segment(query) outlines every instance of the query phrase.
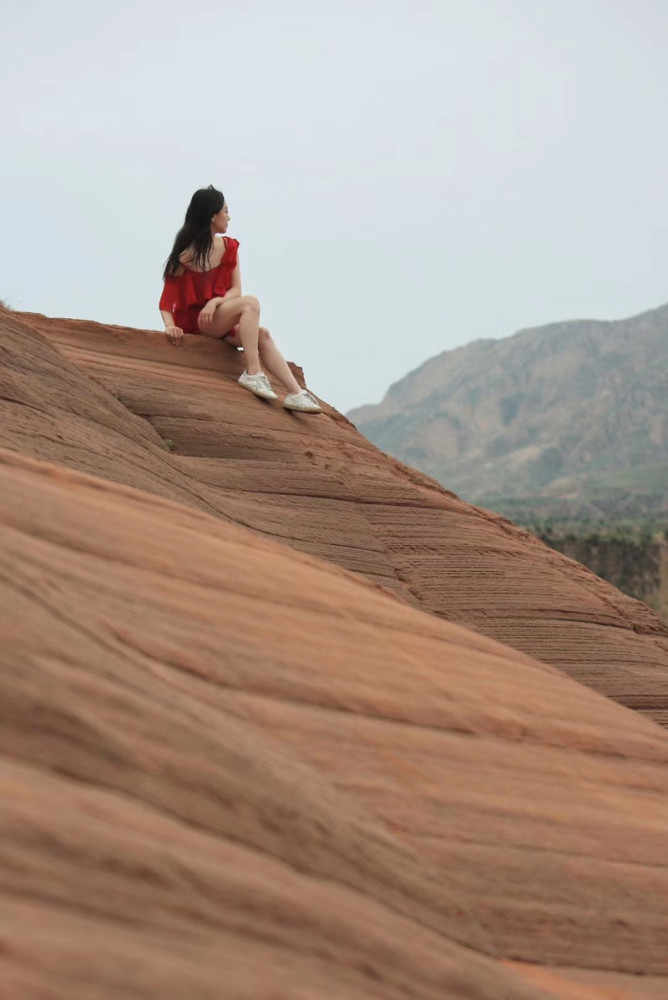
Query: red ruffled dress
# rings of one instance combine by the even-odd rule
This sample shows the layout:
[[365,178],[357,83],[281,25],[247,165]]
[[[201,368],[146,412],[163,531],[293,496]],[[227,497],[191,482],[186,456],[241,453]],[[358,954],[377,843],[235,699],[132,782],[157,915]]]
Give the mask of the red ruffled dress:
[[225,295],[231,286],[233,273],[237,263],[239,241],[230,237],[224,237],[226,245],[224,254],[219,266],[203,272],[198,272],[186,269],[179,276],[171,276],[166,279],[159,305],[160,309],[172,313],[175,326],[190,334],[199,334],[198,317],[201,310],[211,298]]

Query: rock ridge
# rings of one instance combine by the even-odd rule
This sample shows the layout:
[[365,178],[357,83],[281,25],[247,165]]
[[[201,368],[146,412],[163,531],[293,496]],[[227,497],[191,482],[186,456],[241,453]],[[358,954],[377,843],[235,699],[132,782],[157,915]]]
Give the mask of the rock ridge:
[[220,344],[189,338],[180,354],[155,333],[0,313],[0,777],[4,806],[0,820],[0,971],[4,1000],[214,1000],[443,1000],[663,1000],[668,990],[668,733],[658,724],[664,694],[666,634],[657,616],[503,519],[470,505],[375,449],[329,406],[319,418],[293,416],[255,400],[234,384],[240,358]]
[[558,668],[607,695],[663,723],[668,721],[668,629],[655,613],[500,516],[465,503],[425,475],[383,454],[357,432],[347,419],[325,404],[323,417],[296,416],[255,399],[236,385],[234,376],[241,371],[240,356],[226,345],[190,336],[182,349],[166,346],[163,334],[25,314],[7,314],[3,319],[3,446],[161,495],[247,527],[367,577],[414,606],[487,635]]
[[4,923],[0,923],[9,1000],[42,994],[78,1000],[92,984],[104,998],[144,996],[159,987],[165,997],[380,997],[469,997],[482,1000],[659,999],[668,979],[665,948],[668,738],[662,728],[530,658],[399,601],[362,578],[214,516],[85,474],[5,451],[0,453],[0,524],[2,536],[0,687]]

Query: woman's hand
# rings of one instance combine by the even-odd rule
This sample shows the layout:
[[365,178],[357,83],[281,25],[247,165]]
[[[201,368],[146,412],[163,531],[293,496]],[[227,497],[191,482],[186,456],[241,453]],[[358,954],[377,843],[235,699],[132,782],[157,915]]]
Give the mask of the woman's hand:
[[172,344],[177,345],[181,343],[183,338],[183,330],[180,328],[172,325],[166,327],[165,332],[166,337]]
[[198,320],[198,324],[201,330],[206,333],[210,330],[212,323],[214,314],[217,307],[223,300],[220,298],[214,298],[209,301],[202,309],[199,314]]

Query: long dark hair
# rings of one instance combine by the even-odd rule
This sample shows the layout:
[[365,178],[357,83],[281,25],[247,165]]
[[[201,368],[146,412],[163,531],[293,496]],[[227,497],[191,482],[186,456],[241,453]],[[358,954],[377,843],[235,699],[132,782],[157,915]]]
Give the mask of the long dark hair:
[[224,194],[211,186],[197,190],[193,195],[186,213],[184,224],[177,233],[172,250],[165,264],[163,279],[176,275],[181,265],[179,257],[187,248],[192,247],[194,255],[190,265],[196,270],[204,269],[213,243],[211,231],[211,218],[224,207]]

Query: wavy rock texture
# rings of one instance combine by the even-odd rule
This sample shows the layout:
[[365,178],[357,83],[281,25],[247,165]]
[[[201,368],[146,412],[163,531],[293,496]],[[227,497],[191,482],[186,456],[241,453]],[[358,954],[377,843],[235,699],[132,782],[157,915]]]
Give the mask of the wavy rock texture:
[[412,605],[496,639],[560,669],[602,693],[661,722],[668,723],[668,629],[656,614],[499,516],[463,502],[430,479],[378,451],[343,416],[328,407],[321,417],[289,414],[278,405],[261,402],[237,386],[234,378],[242,369],[239,354],[229,346],[198,337],[186,337],[182,348],[168,346],[162,334],[24,314],[2,316],[3,424],[1,443],[10,448],[133,486],[243,525],[368,577]]
[[[659,1000],[668,991],[668,737],[663,729],[547,666],[481,635],[429,615],[358,577],[200,510],[5,450],[0,455],[1,646],[2,912],[0,919],[3,1000],[123,998],[290,1000],[294,998],[488,998],[494,1000]],[[94,385],[80,412],[100,401]],[[115,406],[102,421],[111,433]]]

